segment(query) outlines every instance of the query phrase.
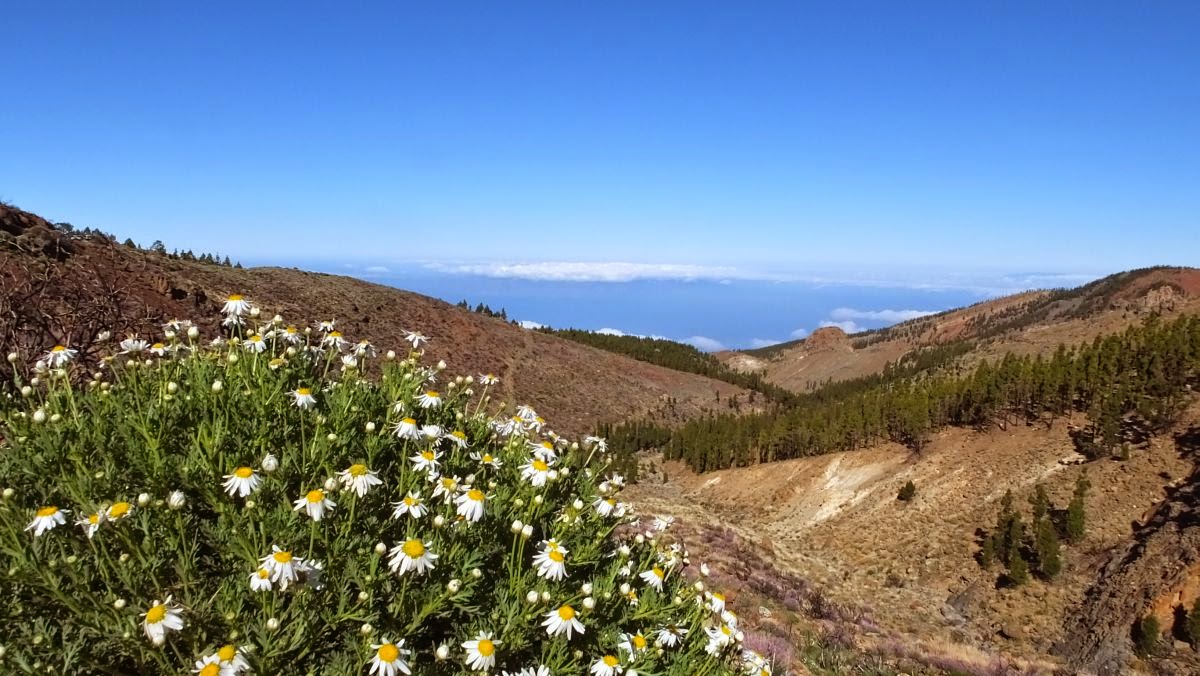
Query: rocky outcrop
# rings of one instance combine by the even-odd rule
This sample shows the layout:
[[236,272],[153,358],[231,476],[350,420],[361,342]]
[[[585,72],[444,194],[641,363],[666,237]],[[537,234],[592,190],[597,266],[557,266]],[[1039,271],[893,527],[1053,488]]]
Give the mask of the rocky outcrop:
[[[1132,654],[1131,634],[1135,621],[1148,615],[1154,615],[1168,637],[1181,610],[1190,610],[1200,592],[1200,470],[1196,470],[1184,483],[1169,489],[1167,497],[1144,523],[1137,527],[1131,541],[1110,556],[1077,612],[1071,614],[1067,622],[1065,639],[1054,651],[1075,668],[1102,674],[1127,673]],[[1194,457],[1200,450],[1200,427],[1195,427],[1175,439],[1181,453]]]
[[813,331],[803,342],[803,348],[807,351],[829,350],[852,351],[852,347],[848,336],[840,327],[823,327]]

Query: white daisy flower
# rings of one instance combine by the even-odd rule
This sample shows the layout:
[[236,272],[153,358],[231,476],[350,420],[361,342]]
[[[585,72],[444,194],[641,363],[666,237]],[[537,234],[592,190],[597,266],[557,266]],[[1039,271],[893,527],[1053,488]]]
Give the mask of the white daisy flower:
[[315,489],[308,492],[302,497],[294,501],[294,511],[305,510],[306,514],[315,521],[321,521],[327,511],[332,511],[336,504],[331,500],[327,498],[323,490],[319,489]]
[[414,350],[418,348],[429,340],[426,336],[410,331],[406,333],[405,341],[410,343]]
[[653,523],[653,527],[656,531],[661,532],[665,531],[673,524],[675,520],[673,516],[667,515],[669,516],[656,516]]
[[294,326],[289,325],[285,328],[274,332],[287,343],[293,345],[298,344],[302,339],[302,333]]
[[587,436],[584,440],[584,445],[601,453],[607,452],[607,443],[605,439],[597,436]]
[[537,568],[537,575],[555,581],[559,581],[566,577],[565,560],[567,550],[559,546],[553,540],[543,542],[543,549],[533,558],[533,563]]
[[477,522],[483,517],[486,497],[482,490],[465,487],[463,491],[455,500],[457,506],[456,513],[464,517],[466,521],[473,523]]
[[270,591],[272,588],[272,575],[271,571],[264,567],[258,567],[255,572],[250,574],[249,583],[252,591]]
[[493,632],[480,631],[474,640],[465,641],[462,646],[467,652],[466,665],[474,671],[487,671],[494,667],[496,662],[495,654],[497,646],[501,645],[501,641],[492,639]]
[[606,518],[612,515],[616,509],[617,505],[615,498],[607,498],[599,497],[594,501],[593,505],[599,515]]
[[357,368],[358,366],[358,358],[352,354],[346,354],[341,357],[341,362],[343,366],[343,370]]
[[617,657],[610,655],[604,655],[591,665],[590,673],[596,676],[616,676],[620,667],[620,662]]
[[428,440],[436,445],[436,444],[440,442],[443,434],[443,429],[439,426],[435,424],[428,424],[421,427],[421,434]]
[[393,517],[399,519],[407,515],[414,519],[419,519],[425,514],[427,510],[419,493],[409,492],[402,500],[392,503],[394,508]]
[[398,673],[411,674],[411,669],[407,659],[413,652],[403,647],[405,643],[404,639],[393,642],[385,638],[382,643],[371,645],[376,652],[372,659],[369,674],[383,676],[394,676]]
[[503,463],[500,458],[487,452],[473,452],[470,457],[483,465],[494,469],[498,469],[502,467]]
[[553,636],[565,635],[569,641],[574,633],[585,634],[585,627],[576,617],[577,613],[571,605],[563,605],[546,613],[542,626],[546,627],[548,635]]
[[61,345],[56,345],[50,349],[42,359],[49,368],[59,368],[66,365],[78,354],[77,350]]
[[340,331],[334,330],[326,334],[322,339],[321,344],[327,347],[331,347],[340,351],[347,343]]
[[138,354],[147,350],[150,342],[131,336],[119,342],[120,354]]
[[538,458],[534,458],[521,467],[521,477],[535,487],[543,487],[546,483],[551,466],[548,462]]
[[238,647],[231,644],[227,644],[218,649],[216,654],[220,661],[222,671],[220,676],[239,676],[244,673],[251,673],[251,667],[246,657],[247,646]]
[[535,421],[538,417],[536,411],[531,407],[525,404],[521,404],[517,409],[516,415],[525,421],[530,422]]
[[500,434],[511,437],[520,436],[524,435],[527,430],[527,422],[520,417],[514,416],[506,420],[497,424],[496,429]]
[[688,629],[675,624],[669,624],[661,627],[656,634],[655,644],[660,647],[673,648],[680,644],[683,639],[688,634]]
[[227,315],[239,316],[248,313],[251,308],[250,304],[242,295],[234,294],[227,297],[222,309],[222,312]]
[[260,334],[253,334],[243,341],[243,347],[247,350],[256,353],[261,353],[266,349],[267,343]]
[[500,379],[496,376],[492,374],[488,373],[489,374],[481,374],[478,379],[481,385],[486,386],[490,386],[499,383]]
[[271,553],[261,559],[260,567],[267,570],[270,575],[270,582],[279,584],[281,589],[285,589],[292,583],[297,581],[299,576],[298,567],[304,563],[302,558],[294,556],[291,551],[283,550],[273,544]]
[[458,492],[460,480],[458,476],[452,476],[448,477],[432,477],[431,480],[435,483],[435,487],[431,497],[435,499],[441,496],[444,504],[449,504],[454,498]]
[[88,516],[81,518],[76,521],[76,525],[80,526],[84,531],[87,538],[91,539],[98,530],[100,526],[106,518],[104,513],[97,512]]
[[630,660],[634,660],[640,655],[648,649],[649,642],[641,631],[634,633],[623,633],[621,637],[621,641],[618,645],[618,649],[628,654]]
[[546,439],[540,442],[529,442],[530,449],[533,451],[534,456],[545,461],[553,460],[557,458],[557,451],[554,444]]
[[721,625],[704,629],[709,639],[704,650],[711,655],[719,655],[728,646],[734,641],[734,631],[729,625],[722,623]]
[[440,393],[432,390],[428,390],[417,396],[416,401],[420,408],[426,409],[439,407],[442,403],[442,397]]
[[742,660],[745,671],[743,672],[749,676],[771,676],[771,666],[769,660],[764,656],[753,650],[745,649],[742,654]]
[[363,464],[353,464],[347,469],[339,473],[339,478],[343,486],[343,490],[352,491],[360,498],[365,496],[371,487],[382,484],[375,471],[370,470]]
[[395,435],[401,439],[416,440],[421,436],[416,420],[410,417],[407,417],[400,420],[396,425],[394,429]]
[[181,608],[172,602],[172,597],[168,595],[164,601],[155,601],[143,615],[143,629],[146,636],[156,645],[161,645],[165,640],[167,631],[180,631],[184,625]]
[[424,542],[418,539],[408,539],[403,543],[397,545],[390,550],[389,566],[393,572],[402,575],[411,570],[419,575],[433,569],[438,555],[428,550],[430,543]]
[[115,521],[130,516],[134,509],[132,504],[126,501],[119,501],[109,506],[105,511],[105,520],[110,521]]
[[193,672],[199,676],[221,676],[221,670],[219,657],[214,654],[206,656],[196,661],[194,665]]
[[372,358],[376,356],[377,352],[375,347],[368,341],[364,339],[358,343],[354,350],[354,356],[361,358]]
[[62,510],[55,506],[47,506],[37,510],[33,519],[26,527],[25,531],[33,530],[35,537],[42,535],[43,533],[56,527],[65,524],[66,520],[66,515],[70,513],[68,510]]
[[170,351],[170,347],[160,342],[153,343],[149,349],[152,354],[159,357],[163,357],[168,355]]
[[639,577],[650,586],[661,593],[666,574],[663,568],[656,566],[651,569],[640,573]]
[[291,392],[294,405],[301,409],[306,409],[310,408],[316,404],[315,397],[311,388],[307,387],[300,387]]
[[709,595],[709,609],[714,613],[720,613],[724,612],[726,605],[726,601],[723,594],[716,592],[711,592]]
[[245,466],[236,468],[233,473],[229,475],[224,475],[225,480],[222,485],[227,493],[231,496],[244,498],[248,496],[257,489],[261,482],[261,479],[251,467]]
[[445,435],[442,437],[454,445],[461,449],[467,447],[468,443],[467,436],[463,430],[455,430]]
[[319,322],[318,329],[323,333],[329,333],[335,330],[336,320],[327,320]]
[[409,458],[413,465],[415,470],[422,472],[436,472],[440,465],[441,454],[433,449],[426,449],[415,454]]

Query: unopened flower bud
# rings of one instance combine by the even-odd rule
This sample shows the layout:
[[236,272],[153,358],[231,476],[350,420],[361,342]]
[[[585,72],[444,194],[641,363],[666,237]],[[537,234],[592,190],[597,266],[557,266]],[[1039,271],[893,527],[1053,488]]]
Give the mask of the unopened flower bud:
[[594,609],[595,605],[595,601],[593,597],[589,596],[583,599],[582,605],[586,610],[590,610]]
[[231,364],[235,364],[239,361],[239,357],[237,353],[231,353],[227,355],[227,361]]
[[143,507],[147,506],[150,503],[151,497],[148,493],[142,492],[137,497],[137,502],[138,506]]
[[586,582],[581,587],[581,592],[586,595],[591,595],[594,588],[592,582]]
[[251,307],[248,314],[252,317],[256,317],[260,316],[261,312],[258,307]]
[[436,659],[441,660],[445,660],[449,658],[450,652],[449,647],[445,644],[441,644],[436,648],[435,655]]
[[223,383],[221,380],[217,380],[212,383],[211,389],[215,393],[220,393],[223,389]]
[[12,497],[15,493],[14,489],[10,487],[5,487],[2,493],[4,499],[8,499]]
[[256,506],[256,502],[252,499],[247,499],[244,505],[246,509],[254,509]]
[[31,395],[33,391],[29,385],[24,385],[26,386],[22,386],[20,392],[23,397],[27,397]]
[[279,619],[273,617],[268,619],[266,626],[268,630],[273,631],[277,630],[280,625]]
[[47,415],[44,410],[39,408],[33,414],[32,418],[35,423],[42,423],[46,421]]
[[365,636],[370,635],[373,631],[373,626],[369,623],[363,623],[360,628],[360,633]]
[[326,492],[332,492],[336,490],[338,486],[338,482],[336,478],[332,477],[328,477],[322,486]]
[[511,529],[513,533],[519,533],[523,530],[524,525],[522,521],[518,519],[513,521],[511,525]]
[[384,542],[380,542],[375,545],[374,549],[375,553],[382,556],[387,552],[387,547]]
[[118,598],[118,599],[114,601],[113,606],[118,610],[125,608],[127,603],[125,599]]
[[338,438],[337,434],[333,433],[329,433],[326,437],[327,441],[331,442],[335,442]]
[[376,422],[367,422],[365,425],[365,429],[368,433],[376,431]]
[[627,595],[632,587],[627,583],[622,583],[619,588],[619,591],[623,594]]
[[7,354],[7,359],[9,363],[15,363],[19,358],[18,352],[11,352]]
[[470,573],[473,579],[480,579],[482,576],[482,571],[478,568],[473,568]]
[[436,366],[437,370],[440,371],[444,370],[447,366],[446,362],[443,360],[439,360]]
[[174,382],[169,382],[167,385],[167,389],[168,393],[175,394],[178,390],[178,384]]
[[532,536],[533,532],[533,527],[527,523],[521,530],[521,535],[523,539],[528,539]]
[[97,336],[97,342],[103,342],[109,340],[113,334],[109,331],[105,330],[100,332]]
[[170,493],[167,500],[167,504],[170,509],[177,510],[181,509],[186,503],[186,495],[181,491],[177,490]]
[[534,504],[539,506],[543,504],[544,500],[543,496],[539,494],[539,495],[534,496],[533,501]]
[[390,361],[395,359],[396,358],[396,354],[394,350],[388,350],[385,355],[386,359]]
[[360,591],[357,597],[360,602],[365,602],[369,600],[370,596],[367,591]]
[[445,522],[445,518],[441,515],[436,515],[433,521],[433,525],[438,528],[444,526]]
[[457,593],[461,588],[461,581],[457,579],[451,579],[447,584],[447,588],[449,592],[453,593]]
[[187,337],[190,339],[194,339],[198,338],[199,334],[199,329],[194,326],[188,328],[187,333]]
[[531,590],[526,595],[526,599],[527,603],[531,604],[535,604],[539,601],[540,597],[539,592]]

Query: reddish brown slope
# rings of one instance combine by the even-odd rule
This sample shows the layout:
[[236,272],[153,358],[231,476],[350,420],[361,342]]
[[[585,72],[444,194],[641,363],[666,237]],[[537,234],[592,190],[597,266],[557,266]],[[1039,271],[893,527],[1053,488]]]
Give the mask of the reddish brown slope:
[[434,359],[446,359],[453,373],[495,373],[501,377],[501,394],[511,402],[530,402],[561,432],[586,433],[597,423],[651,415],[667,419],[694,416],[737,393],[746,401],[749,392],[723,382],[662,368],[519,327],[421,295],[345,277],[278,268],[236,269],[179,260],[119,245],[102,237],[65,236],[34,215],[0,204],[0,339],[6,346],[38,351],[61,341],[85,346],[101,328],[114,328],[118,335],[134,331],[158,336],[158,324],[171,317],[194,318],[212,335],[221,300],[230,293],[244,293],[270,314],[278,313],[299,324],[334,318],[349,338],[366,338],[382,348],[400,347],[404,330],[418,331],[432,338],[426,352]]

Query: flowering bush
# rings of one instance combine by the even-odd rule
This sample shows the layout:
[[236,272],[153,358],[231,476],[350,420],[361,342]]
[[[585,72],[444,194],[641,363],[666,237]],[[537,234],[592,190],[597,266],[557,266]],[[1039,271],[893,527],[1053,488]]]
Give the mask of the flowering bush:
[[56,347],[32,365],[11,353],[16,379],[0,407],[0,475],[7,484],[0,507],[0,545],[6,570],[0,570],[0,671],[71,673],[193,673],[228,676],[246,673],[511,674],[770,674],[766,660],[740,651],[736,617],[724,608],[724,599],[685,575],[687,553],[661,536],[670,519],[640,525],[618,496],[624,480],[609,470],[605,441],[592,437],[574,444],[554,434],[528,406],[496,418],[489,411],[492,376],[450,378],[422,361],[424,336],[409,333],[407,354],[378,357],[369,342],[349,343],[329,321],[307,330],[264,318],[243,299],[233,295],[224,306],[226,335],[204,344],[188,321],[167,323],[161,344],[126,337],[94,374],[87,374],[70,347]]

